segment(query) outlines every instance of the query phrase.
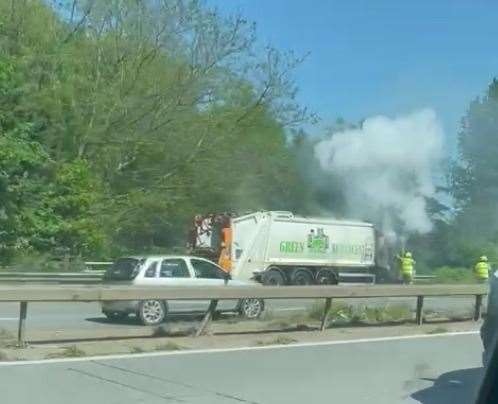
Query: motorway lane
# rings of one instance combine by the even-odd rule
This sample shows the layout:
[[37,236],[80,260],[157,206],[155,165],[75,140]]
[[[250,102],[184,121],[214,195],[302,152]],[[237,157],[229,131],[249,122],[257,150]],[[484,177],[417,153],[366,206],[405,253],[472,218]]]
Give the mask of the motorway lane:
[[[97,302],[89,303],[29,303],[28,308],[28,330],[51,330],[55,329],[74,330],[83,330],[113,328],[111,329],[128,328],[137,324],[133,321],[114,323],[106,322]],[[425,310],[432,310],[449,316],[467,314],[472,313],[474,301],[473,297],[454,297],[450,298],[427,298],[424,304]],[[266,300],[266,309],[271,311],[276,317],[306,311],[315,304],[317,300],[303,299],[293,300]],[[0,329],[16,331],[19,308],[19,303],[0,303]],[[399,304],[409,306],[413,311],[415,307],[415,298],[408,299],[404,298],[377,298],[375,299],[355,299],[343,300],[346,304],[376,306],[395,305]],[[184,310],[192,310],[201,311],[207,305],[194,302],[176,302],[177,306]],[[174,320],[174,315],[169,319]]]
[[471,402],[482,376],[480,365],[481,347],[478,335],[457,335],[433,336],[336,343],[316,345],[254,348],[213,352],[184,352],[155,356],[139,356],[117,359],[103,359],[30,364],[0,365],[3,402],[21,404],[63,404],[114,403],[118,404],[144,403],[153,404],[178,402],[200,404],[251,403],[255,404],[350,403],[382,403],[467,404]]

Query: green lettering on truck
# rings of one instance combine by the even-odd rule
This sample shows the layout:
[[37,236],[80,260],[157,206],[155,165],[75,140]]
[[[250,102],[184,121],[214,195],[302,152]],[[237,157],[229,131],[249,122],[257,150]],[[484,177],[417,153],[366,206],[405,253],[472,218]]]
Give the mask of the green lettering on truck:
[[295,241],[281,241],[280,244],[280,252],[285,253],[299,253],[304,251],[304,243]]

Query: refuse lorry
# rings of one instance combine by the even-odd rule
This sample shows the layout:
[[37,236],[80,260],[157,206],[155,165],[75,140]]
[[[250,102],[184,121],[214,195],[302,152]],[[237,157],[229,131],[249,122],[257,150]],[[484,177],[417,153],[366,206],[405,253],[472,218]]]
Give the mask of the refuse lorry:
[[286,211],[260,211],[237,217],[230,214],[197,216],[191,233],[190,242],[191,251],[208,257],[215,261],[235,279],[247,280],[254,279],[266,285],[290,285],[335,284],[344,278],[373,282],[386,282],[392,280],[389,252],[385,240],[370,223],[311,217],[300,217]]

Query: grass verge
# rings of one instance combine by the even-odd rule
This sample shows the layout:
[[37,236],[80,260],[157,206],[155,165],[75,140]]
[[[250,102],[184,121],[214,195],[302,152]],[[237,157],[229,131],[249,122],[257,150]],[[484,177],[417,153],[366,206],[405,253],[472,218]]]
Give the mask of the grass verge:
[[296,339],[286,336],[279,336],[275,338],[270,340],[259,340],[254,343],[258,346],[279,345],[286,345],[298,342]]
[[46,356],[46,359],[63,358],[83,357],[86,356],[86,352],[82,350],[76,346],[73,345],[65,348],[61,351],[51,353]]
[[449,330],[447,328],[443,327],[437,327],[431,330],[427,331],[427,334],[438,334],[447,333]]
[[[413,316],[410,307],[406,305],[387,305],[378,307],[358,306],[354,306],[348,305],[342,302],[332,303],[328,319],[330,324],[374,324],[397,323],[413,319]],[[324,307],[324,303],[317,302],[309,309],[307,314],[309,319],[318,321],[322,318]]]
[[9,359],[8,355],[5,352],[1,351],[0,352],[0,362],[3,361],[8,361]]
[[173,341],[168,341],[167,343],[158,345],[155,348],[156,351],[174,351],[183,350],[187,348]]
[[0,347],[4,347],[4,348],[13,346],[15,343],[14,335],[10,332],[9,331],[2,328],[0,330]]

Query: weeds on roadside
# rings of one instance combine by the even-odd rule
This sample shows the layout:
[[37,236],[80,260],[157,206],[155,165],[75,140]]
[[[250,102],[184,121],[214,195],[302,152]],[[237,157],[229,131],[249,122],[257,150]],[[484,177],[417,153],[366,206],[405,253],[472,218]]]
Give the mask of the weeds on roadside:
[[266,321],[272,320],[275,319],[275,314],[273,310],[269,309],[265,309],[263,313],[262,312],[261,320]]
[[448,329],[444,327],[437,327],[433,329],[426,332],[428,334],[438,334],[447,333],[448,331]]
[[[356,306],[348,305],[342,302],[338,302],[332,304],[329,314],[329,322],[334,323],[347,323],[351,324],[380,323],[398,322],[410,319],[412,316],[410,307],[406,305],[388,305],[380,307]],[[319,320],[323,317],[324,304],[317,301],[308,311],[308,318],[315,320]]]
[[270,340],[260,340],[256,341],[256,345],[258,346],[277,345],[284,345],[291,344],[297,342],[297,340],[293,338],[286,336],[279,336],[275,338]]
[[134,346],[130,347],[130,352],[133,353],[141,353],[145,352],[144,349],[138,346]]
[[173,341],[168,341],[167,343],[158,345],[155,348],[156,351],[174,351],[186,349],[185,347]]
[[0,352],[0,362],[3,361],[8,361],[9,359],[8,355],[5,352],[1,351]]
[[168,336],[170,331],[169,330],[167,327],[163,326],[158,326],[160,327],[155,328],[152,334],[153,337],[164,337]]
[[2,328],[0,328],[0,347],[7,347],[11,346],[15,344],[14,337],[14,335],[9,331]]
[[76,346],[72,346],[66,347],[61,351],[51,353],[46,356],[47,359],[56,358],[67,358],[78,357],[82,357],[86,356],[86,352],[82,350]]
[[0,339],[13,339],[14,337],[14,335],[9,331],[3,328],[0,328]]

